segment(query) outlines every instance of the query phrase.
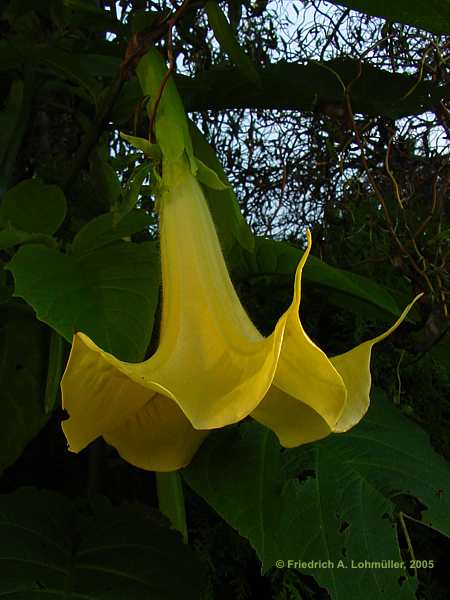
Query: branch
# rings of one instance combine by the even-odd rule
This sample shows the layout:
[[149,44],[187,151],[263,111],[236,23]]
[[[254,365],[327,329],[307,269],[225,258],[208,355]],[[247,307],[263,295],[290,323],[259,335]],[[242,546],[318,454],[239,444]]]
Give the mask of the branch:
[[361,113],[370,116],[380,115],[393,119],[419,114],[431,110],[450,94],[450,85],[440,86],[427,81],[417,83],[417,78],[404,74],[395,74],[379,69],[368,64],[363,64],[360,76],[361,62],[348,58],[344,58],[322,63],[311,62],[305,65],[293,63],[281,62],[260,70],[261,87],[254,86],[235,68],[211,69],[193,78],[177,75],[177,85],[188,111],[219,110],[238,108],[289,109],[304,111],[313,111],[327,105],[345,107],[345,100],[342,86],[334,73],[337,73],[346,86],[357,78],[352,88],[352,105],[355,113]]

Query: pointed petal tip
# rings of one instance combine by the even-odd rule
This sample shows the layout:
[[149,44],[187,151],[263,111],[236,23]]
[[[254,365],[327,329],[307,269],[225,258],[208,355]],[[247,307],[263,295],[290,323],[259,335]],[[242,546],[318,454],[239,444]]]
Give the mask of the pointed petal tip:
[[306,232],[307,240],[307,244],[308,250],[310,250],[312,246],[312,237],[310,229],[307,229]]
[[331,358],[331,362],[342,376],[348,392],[346,407],[341,417],[333,431],[337,433],[344,433],[359,423],[367,412],[370,404],[370,392],[372,381],[370,370],[371,351],[375,344],[384,340],[400,326],[413,306],[423,295],[422,293],[416,296],[405,308],[394,324],[384,332],[376,337],[362,343],[346,353]]
[[401,324],[405,319],[412,308],[415,304],[424,294],[423,292],[414,297],[414,298],[404,309],[398,318],[392,326],[386,331],[365,343],[370,344],[371,348],[375,343],[382,341],[395,331]]
[[307,245],[302,256],[299,261],[295,272],[294,293],[292,302],[291,306],[291,310],[298,311],[299,309],[301,297],[301,280],[303,269],[306,263],[310,253],[312,246],[312,238],[311,234],[309,230],[306,231],[307,241]]

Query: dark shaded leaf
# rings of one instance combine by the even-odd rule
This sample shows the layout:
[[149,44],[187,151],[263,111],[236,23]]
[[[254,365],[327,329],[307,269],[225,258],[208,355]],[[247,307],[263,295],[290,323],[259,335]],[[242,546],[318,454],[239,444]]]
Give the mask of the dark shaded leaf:
[[26,232],[13,227],[9,227],[0,231],[0,250],[9,248],[26,243],[42,243],[54,248],[57,242],[51,237],[44,234]]
[[0,309],[0,379],[2,383],[0,387],[0,472],[13,463],[21,454],[26,445],[40,430],[46,422],[43,393],[46,373],[47,335],[44,326],[29,315],[14,307],[3,305]]
[[[22,80],[16,80],[11,83],[10,91],[4,108],[0,113],[0,130],[2,133],[2,142],[0,146],[0,165],[2,165],[7,155],[9,145],[13,139],[13,137],[17,135],[17,129],[19,122],[21,111],[21,105],[23,101],[24,85]],[[0,47],[0,55],[1,53],[1,45]]]
[[55,48],[51,48],[42,52],[40,58],[51,67],[70,81],[86,91],[90,97],[92,102],[96,103],[101,90],[100,86],[96,79],[92,76],[89,69],[86,65],[88,60],[84,55],[71,54]]
[[[0,199],[3,197],[6,191],[10,186],[17,158],[28,124],[28,120],[30,116],[32,103],[31,98],[34,91],[34,74],[29,70],[25,70],[24,80],[18,79],[12,82],[7,100],[4,109],[0,114],[0,130],[2,133],[2,141],[0,151]],[[2,67],[2,53],[3,49],[0,41],[0,71]]]
[[109,162],[107,157],[103,151],[98,147],[95,151],[91,153],[90,162],[90,169],[91,179],[94,185],[97,194],[101,199],[103,203],[111,207],[115,207],[121,202],[122,196],[122,190],[119,178],[116,172]]
[[8,274],[2,266],[0,269],[0,305],[8,300],[9,300],[12,295],[14,290],[12,284],[9,280]]
[[395,21],[407,24],[439,34],[450,34],[450,0],[430,0],[426,3],[421,0],[397,0],[393,2],[389,0],[331,0],[334,4],[338,4],[370,15],[384,18],[390,21]]
[[63,15],[66,22],[73,26],[85,27],[103,32],[107,31],[115,33],[119,35],[125,31],[125,26],[110,14],[97,6],[96,2],[88,0],[62,0],[64,10]]
[[113,508],[105,497],[95,497],[90,503],[79,501],[78,506],[59,494],[23,488],[10,495],[0,495],[0,540],[0,572],[1,590],[4,595],[24,599],[36,596],[64,600],[150,600],[177,600],[182,597],[188,600],[197,600],[201,597],[204,579],[200,564],[193,551],[183,543],[179,534],[163,525],[154,513],[143,505],[126,505]]
[[[127,182],[122,194],[123,200],[121,204],[117,209],[118,216],[121,218],[126,215],[135,208],[138,202],[141,191],[145,180],[149,175],[151,167],[150,162],[147,161],[136,167],[135,167]],[[149,217],[149,222],[154,222],[154,218]],[[155,152],[158,147],[154,145]]]
[[7,191],[0,207],[0,222],[4,225],[10,225],[25,232],[34,233],[40,233],[50,235],[56,232],[64,220],[66,212],[66,202],[64,194],[58,186],[44,184],[40,179],[29,179],[21,182]]
[[[343,302],[342,298],[354,298],[363,302],[362,307],[368,309],[373,306],[388,314],[398,317],[405,306],[398,303],[391,291],[368,278],[348,271],[331,266],[314,256],[310,255],[304,268],[302,281],[325,288],[329,292],[338,293],[339,306]],[[293,276],[304,251],[286,242],[257,237],[255,237],[255,253],[251,255],[247,253],[235,253],[230,262],[240,277],[286,275]],[[329,296],[330,303],[334,301],[334,296]],[[351,311],[354,306],[346,304]],[[360,305],[356,307],[360,312]]]

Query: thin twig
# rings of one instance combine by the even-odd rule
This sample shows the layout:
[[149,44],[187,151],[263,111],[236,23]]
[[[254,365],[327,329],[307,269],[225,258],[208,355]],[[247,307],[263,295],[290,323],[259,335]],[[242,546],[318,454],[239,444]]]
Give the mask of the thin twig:
[[364,145],[354,119],[350,98],[350,88],[360,77],[362,73],[362,66],[360,62],[359,67],[359,72],[355,79],[352,80],[345,90],[345,98],[348,117],[360,151],[360,155],[364,168],[366,174],[378,200],[383,209],[390,234],[395,241],[403,256],[407,258],[415,271],[426,281],[432,295],[435,296],[434,288],[425,271],[421,269],[409,252],[406,249],[395,231],[394,224],[382,193],[371,172],[365,154]]

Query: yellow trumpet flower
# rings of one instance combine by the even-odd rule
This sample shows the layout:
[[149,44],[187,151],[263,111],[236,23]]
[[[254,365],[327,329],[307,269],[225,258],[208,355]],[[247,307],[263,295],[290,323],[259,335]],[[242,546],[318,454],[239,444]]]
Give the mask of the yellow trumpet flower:
[[63,406],[71,417],[62,424],[71,451],[78,452],[99,436],[115,447],[125,460],[144,469],[159,471],[171,471],[187,465],[210,430],[237,422],[250,415],[274,430],[282,444],[289,447],[321,438],[333,431],[343,431],[360,420],[369,405],[370,373],[369,369],[370,351],[373,344],[388,335],[403,319],[409,307],[389,331],[347,353],[330,360],[306,335],[299,320],[301,274],[312,242],[308,233],[308,247],[297,269],[293,303],[279,320],[272,335],[264,337],[257,331],[242,306],[231,282],[213,222],[202,190],[185,157],[175,161],[163,162],[162,194],[160,200],[160,236],[163,298],[160,343],[154,355],[144,362],[134,364],[121,361],[101,349],[86,335],[80,332],[75,335],[69,360],[62,381]]
[[[71,417],[62,425],[71,451],[78,452],[99,436],[115,447],[125,460],[144,469],[170,472],[188,464],[210,430],[238,422],[249,415],[272,429],[284,446],[289,447],[319,439],[333,432],[345,431],[361,419],[369,406],[371,347],[394,330],[405,317],[412,303],[388,331],[345,354],[329,359],[305,334],[299,318],[302,270],[311,248],[311,238],[296,271],[294,297],[291,305],[278,321],[272,335],[264,338],[254,326],[242,306],[231,282],[210,212],[197,176],[214,185],[222,185],[215,173],[195,157],[182,104],[171,77],[167,78],[164,62],[156,49],[151,49],[140,61],[137,71],[144,93],[155,100],[149,111],[156,110],[155,132],[162,161],[162,180],[159,199],[162,282],[163,298],[159,345],[154,355],[144,362],[134,364],[121,361],[100,348],[83,332],[75,334],[70,356],[61,384],[63,405]],[[166,83],[162,94],[161,81]]]

